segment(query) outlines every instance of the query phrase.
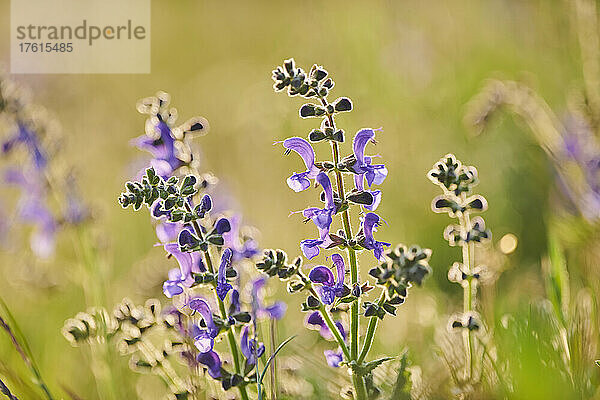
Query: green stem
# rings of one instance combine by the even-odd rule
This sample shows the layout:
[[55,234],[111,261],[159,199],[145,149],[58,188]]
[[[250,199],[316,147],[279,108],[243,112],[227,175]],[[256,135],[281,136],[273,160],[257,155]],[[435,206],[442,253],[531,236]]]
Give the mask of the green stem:
[[[357,360],[359,344],[359,321],[360,297],[352,303],[350,311],[350,350],[351,360]],[[338,141],[331,141],[333,160],[335,168],[337,191],[343,204],[345,201],[345,191],[343,178],[342,174],[337,167],[340,160]],[[348,257],[350,266],[351,280],[351,287],[359,283],[359,270],[356,258],[356,251],[348,246]],[[353,372],[353,382],[356,394],[356,399],[361,400],[366,399],[365,379]],[[350,222],[348,208],[342,212],[342,220],[347,241],[353,238]],[[328,116],[330,127],[335,130],[335,122],[333,117],[330,113]],[[322,104],[327,108],[328,103],[325,97],[319,96]]]
[[[378,317],[371,317],[369,321],[365,338],[361,352],[357,360],[357,363],[360,364],[364,361],[370,350],[374,339],[374,335],[378,324]],[[385,300],[386,293],[384,288],[382,291],[377,303],[380,307]]]
[[0,304],[5,312],[7,318],[16,331],[16,335],[11,328],[1,316],[0,319],[0,325],[7,333],[10,337],[16,349],[34,377],[34,381],[42,390],[48,400],[53,400],[53,397],[48,387],[45,383],[43,379],[26,340],[12,315],[3,300],[0,297]]
[[[242,371],[236,339],[232,328],[230,325],[227,329],[227,336],[230,349],[234,363],[236,373],[241,375]],[[228,320],[227,312],[224,304],[217,294],[215,289],[214,291],[216,300],[218,304],[221,316],[224,322]],[[209,250],[207,249],[204,253],[207,266],[210,273],[214,274],[214,268]],[[196,221],[192,221],[192,225],[200,240],[203,240],[202,230]],[[245,386],[238,386],[242,400],[248,400],[248,395]],[[185,207],[188,212],[192,212],[190,205],[186,201]],[[212,286],[216,286],[215,282]]]
[[[474,307],[474,286],[471,278],[473,267],[474,250],[472,242],[462,244],[463,264],[466,268],[469,275],[467,285],[464,289],[464,301],[463,308],[465,313],[469,313],[473,311]],[[473,332],[468,328],[465,337],[465,345],[467,366],[469,371],[469,378],[473,379],[474,363],[474,347]],[[471,227],[470,217],[468,212],[464,212],[460,218],[461,224],[465,233],[469,231]]]

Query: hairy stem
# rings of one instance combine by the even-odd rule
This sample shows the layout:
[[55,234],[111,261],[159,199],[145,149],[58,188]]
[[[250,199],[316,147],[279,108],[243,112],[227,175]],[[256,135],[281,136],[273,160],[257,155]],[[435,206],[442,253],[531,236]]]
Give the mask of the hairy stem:
[[[463,308],[465,313],[468,314],[472,312],[474,308],[474,289],[473,282],[471,278],[473,268],[474,248],[472,242],[462,243],[463,266],[464,265],[469,275],[466,286],[464,289],[464,301]],[[474,351],[473,332],[468,328],[465,337],[465,344],[466,358],[469,375],[469,379],[473,379],[474,361]],[[470,216],[468,212],[464,212],[459,219],[464,233],[467,233],[471,228]]]
[[[359,321],[360,297],[352,303],[350,311],[350,352],[351,360],[357,360],[358,356],[359,340]],[[342,173],[337,169],[340,159],[338,142],[331,140],[332,151],[337,190],[342,203],[345,201],[345,191]],[[348,246],[348,257],[350,266],[351,282],[352,287],[359,282],[359,270],[356,258],[356,251]],[[355,389],[357,400],[361,400],[366,399],[365,383],[363,377],[359,376],[353,371],[353,382]],[[342,211],[342,220],[347,240],[353,239],[348,209]],[[329,113],[328,120],[331,128],[335,130],[335,122],[333,116]],[[322,104],[327,108],[328,102],[325,97],[319,96]]]
[[[359,365],[364,361],[370,350],[374,339],[374,335],[378,324],[378,317],[371,317],[369,321],[365,338],[362,349],[357,361]],[[383,289],[377,303],[380,307],[384,303],[386,294],[385,289]]]
[[[227,336],[230,349],[234,363],[236,373],[241,375],[241,363],[239,358],[239,354],[234,332],[232,327],[227,327]],[[228,320],[227,312],[224,304],[217,294],[215,289],[215,298],[218,304],[221,316],[224,321]],[[208,270],[213,274],[215,272],[210,253],[208,248],[204,253]],[[192,225],[197,236],[203,241],[203,233],[196,220],[192,221]],[[245,386],[238,386],[242,400],[248,400],[248,395]],[[186,201],[185,203],[185,207],[188,212],[192,212],[191,207]],[[216,286],[216,283],[212,283]]]

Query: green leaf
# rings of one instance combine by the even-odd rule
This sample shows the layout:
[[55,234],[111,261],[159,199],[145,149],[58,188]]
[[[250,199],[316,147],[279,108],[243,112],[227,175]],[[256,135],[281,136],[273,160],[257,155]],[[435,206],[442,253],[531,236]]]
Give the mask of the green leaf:
[[280,344],[274,352],[268,359],[264,366],[263,370],[260,374],[257,381],[258,384],[262,384],[262,382],[270,364],[277,355],[282,348],[286,345],[298,335],[294,335],[289,337]]
[[567,317],[566,315],[570,295],[569,282],[566,259],[562,248],[557,237],[551,232],[548,238],[548,261],[545,266],[544,271],[546,275],[546,287],[547,295],[553,305],[555,313],[561,323],[566,326]]
[[406,350],[401,356],[400,362],[400,366],[398,368],[398,373],[397,377],[390,400],[411,400],[411,396],[410,393],[412,384],[410,378],[410,371],[406,368],[409,366],[408,357],[408,353]]

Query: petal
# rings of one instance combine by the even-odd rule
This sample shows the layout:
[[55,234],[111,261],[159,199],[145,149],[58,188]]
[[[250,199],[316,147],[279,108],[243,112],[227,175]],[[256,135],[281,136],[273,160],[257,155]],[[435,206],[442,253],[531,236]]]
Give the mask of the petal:
[[214,338],[206,330],[202,330],[194,339],[194,344],[200,353],[206,353],[212,351],[214,343]]
[[246,359],[250,359],[252,357],[252,353],[250,349],[248,338],[248,330],[249,330],[248,326],[244,326],[240,340],[240,348],[242,353]]
[[181,252],[177,243],[169,243],[164,245],[164,249],[175,258],[178,262],[180,267],[182,278],[183,279],[187,278],[190,275],[192,267],[192,259],[190,253]]
[[300,192],[306,190],[311,186],[311,182],[307,177],[307,171],[302,173],[295,173],[287,179],[287,183],[290,188],[296,192]]
[[305,257],[310,260],[318,255],[320,250],[318,246],[323,243],[323,241],[318,239],[307,239],[302,241],[301,242],[301,249]]
[[266,307],[265,309],[268,313],[272,319],[276,319],[277,320],[282,319],[287,309],[287,304],[283,302],[280,301]]
[[202,317],[206,325],[208,331],[214,338],[218,332],[213,320],[213,316],[212,311],[208,303],[203,299],[199,297],[193,297],[187,304],[189,308],[199,313]]
[[232,255],[232,249],[227,248],[223,251],[221,259],[221,263],[219,267],[217,281],[217,286],[216,288],[217,294],[221,300],[224,300],[228,292],[228,291],[232,289],[232,285],[227,282],[227,279],[225,274],[227,269],[231,263]]
[[212,378],[216,379],[221,377],[221,361],[217,353],[213,351],[206,353],[200,353],[197,357],[197,361],[201,364],[206,366],[209,374]]
[[318,288],[317,289],[320,295],[322,302],[327,305],[331,305],[334,302],[336,294],[336,291],[334,287],[324,285]]
[[315,159],[315,154],[313,149],[310,143],[304,139],[299,137],[293,137],[285,140],[283,144],[286,149],[294,151],[299,154],[302,158],[305,164],[308,171],[313,170]]
[[178,281],[165,281],[163,285],[163,292],[167,298],[171,298],[176,295],[183,293],[183,288],[180,286]]
[[371,211],[375,211],[380,203],[382,198],[382,193],[379,189],[374,191],[369,191],[372,195],[374,200],[372,204],[367,206],[364,206],[364,208]]
[[361,166],[365,164],[364,160],[364,156],[365,148],[368,142],[374,138],[375,132],[371,129],[363,129],[358,131],[355,136],[353,140],[353,151],[356,158],[357,162]]
[[321,185],[325,193],[325,208],[331,208],[335,207],[331,182],[327,174],[321,171],[316,177],[316,181]]
[[324,266],[316,266],[310,271],[309,275],[309,279],[314,283],[319,283],[330,286],[334,286],[334,279],[333,274],[330,269]]
[[327,362],[329,366],[333,367],[338,368],[343,360],[343,355],[341,351],[325,350],[324,353]]
[[331,257],[335,267],[336,267],[337,271],[337,279],[336,288],[338,289],[342,289],[343,287],[345,275],[345,266],[343,257],[340,254],[336,253],[331,256]]

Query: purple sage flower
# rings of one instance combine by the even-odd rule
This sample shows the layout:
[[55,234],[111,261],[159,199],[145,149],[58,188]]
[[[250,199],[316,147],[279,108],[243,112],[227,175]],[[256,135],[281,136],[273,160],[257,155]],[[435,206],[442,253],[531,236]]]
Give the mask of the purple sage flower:
[[366,179],[369,187],[375,184],[379,185],[387,178],[388,171],[384,164],[372,165],[372,157],[366,156],[364,154],[366,145],[370,142],[374,142],[375,132],[373,129],[362,129],[356,133],[353,142],[353,150],[356,161],[351,167],[352,171],[356,174],[363,175]]
[[198,329],[195,333],[194,338],[194,343],[200,353],[207,353],[213,350],[214,338],[219,334],[219,330],[214,323],[211,308],[205,300],[199,297],[195,297],[188,302],[189,308],[201,314],[202,317],[206,326],[206,329]]
[[243,329],[242,334],[240,340],[240,348],[242,353],[247,361],[248,365],[256,365],[258,359],[263,355],[265,351],[265,347],[263,343],[259,343],[254,339],[249,339],[249,329],[247,325]]
[[310,179],[314,179],[320,171],[315,165],[315,153],[310,143],[304,139],[299,137],[293,137],[285,140],[283,144],[286,149],[286,154],[293,150],[302,158],[306,166],[307,170],[303,172],[292,174],[287,180],[288,186],[293,190],[297,192],[303,191],[310,187],[311,184]]
[[312,259],[319,254],[319,247],[325,248],[331,244],[331,240],[329,236],[330,227],[332,222],[332,217],[336,210],[331,182],[327,174],[320,172],[316,177],[316,181],[322,186],[325,196],[325,206],[322,210],[316,207],[307,208],[302,212],[303,216],[313,221],[319,230],[319,239],[306,239],[301,242],[301,248],[303,253],[308,259]]
[[[181,252],[178,243],[168,243],[164,245],[165,252],[166,251],[178,261],[180,267],[179,270],[175,269],[169,272],[169,278],[163,285],[163,293],[169,298],[182,293],[184,287],[191,287],[194,281],[193,273],[205,272],[206,268],[202,260],[202,256],[200,252]],[[184,229],[182,232],[190,232]]]
[[390,243],[385,242],[381,242],[374,239],[373,233],[380,224],[381,219],[376,213],[368,212],[362,220],[362,229],[364,236],[364,240],[361,244],[365,249],[372,250],[374,255],[376,259],[381,260],[383,256],[384,248],[390,246]]
[[207,371],[212,378],[217,379],[221,377],[221,361],[219,355],[214,351],[210,351],[205,353],[199,353],[197,357],[197,361],[201,364],[207,367]]
[[[332,340],[335,338],[323,319],[319,311],[315,311],[309,315],[304,323],[311,329],[317,329],[325,340]],[[327,363],[332,367],[339,367],[343,359],[343,353],[340,347],[335,350],[325,350],[324,353]],[[335,321],[335,323],[345,343],[347,340],[347,334],[341,321]]]
[[283,317],[287,308],[287,304],[279,301],[267,306],[264,305],[264,291],[263,289],[267,281],[267,277],[261,277],[252,281],[251,293],[254,313],[258,319],[259,318],[267,316],[267,317],[278,320]]
[[227,281],[226,274],[226,269],[231,265],[232,253],[232,249],[226,248],[223,252],[221,258],[221,263],[219,267],[217,281],[217,285],[216,290],[218,297],[222,300],[224,300],[228,292],[233,288],[231,284]]
[[311,282],[321,284],[317,289],[323,303],[329,305],[333,303],[336,296],[340,297],[344,290],[345,265],[342,256],[336,253],[331,256],[334,264],[337,270],[337,281],[335,281],[332,271],[328,268],[324,266],[317,266],[312,269],[309,274],[309,278]]

